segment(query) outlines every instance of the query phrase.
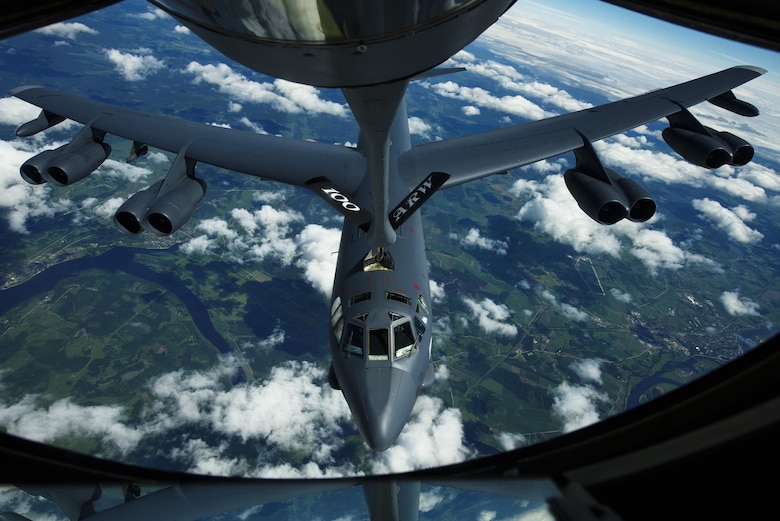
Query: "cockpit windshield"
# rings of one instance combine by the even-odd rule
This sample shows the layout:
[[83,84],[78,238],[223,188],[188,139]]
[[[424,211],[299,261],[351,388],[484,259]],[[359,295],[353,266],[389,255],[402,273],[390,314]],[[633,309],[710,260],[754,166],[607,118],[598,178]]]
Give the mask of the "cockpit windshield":
[[[393,359],[399,359],[410,355],[417,349],[419,340],[425,331],[423,323],[415,318],[415,324],[419,330],[417,335],[411,321],[401,315],[401,318],[394,323],[391,328],[369,328],[366,334],[365,328],[355,321],[347,322],[342,341],[342,349],[346,353],[363,357],[365,353],[364,346],[368,346],[367,356],[369,361],[388,361],[393,354]],[[356,320],[365,321],[365,316],[358,316]]]
[[335,43],[358,40],[390,34],[410,32],[443,16],[453,13],[473,4],[476,0],[443,0],[421,3],[414,0],[375,0],[368,2],[345,2],[338,0],[277,0],[273,2],[258,0],[154,0],[156,4],[178,17],[219,33],[237,36],[249,40],[258,39],[292,42],[331,42]]

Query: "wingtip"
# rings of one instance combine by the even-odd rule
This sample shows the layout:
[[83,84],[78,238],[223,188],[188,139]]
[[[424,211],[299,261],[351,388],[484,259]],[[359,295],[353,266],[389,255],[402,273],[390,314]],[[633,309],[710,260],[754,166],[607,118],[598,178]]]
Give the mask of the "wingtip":
[[761,67],[749,65],[744,65],[736,67],[743,69],[752,71],[760,75],[767,74],[768,70]]
[[42,88],[41,86],[35,85],[22,85],[24,86],[20,86],[10,89],[8,92],[9,95],[14,96],[24,91],[37,88]]

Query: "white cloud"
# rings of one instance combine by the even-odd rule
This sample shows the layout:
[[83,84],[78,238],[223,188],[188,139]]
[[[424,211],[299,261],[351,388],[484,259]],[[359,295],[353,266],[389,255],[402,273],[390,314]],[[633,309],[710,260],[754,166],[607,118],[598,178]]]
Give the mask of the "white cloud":
[[216,245],[214,239],[210,239],[207,235],[200,235],[189,240],[189,241],[182,243],[179,247],[179,251],[188,255],[197,254],[201,255],[210,253]]
[[513,450],[527,444],[527,439],[523,434],[505,432],[501,432],[495,436],[502,450],[507,451]]
[[123,77],[126,81],[139,81],[160,70],[165,66],[164,62],[151,55],[149,49],[140,49],[136,51],[139,54],[128,53],[124,53],[116,49],[106,49],[104,52],[110,61],[114,63],[116,69]]
[[479,302],[464,296],[463,301],[472,312],[472,318],[476,319],[479,325],[486,333],[493,334],[504,337],[513,337],[517,335],[518,329],[514,324],[506,322],[510,319],[510,310],[506,305],[495,303],[492,299],[486,298]]
[[434,303],[440,303],[444,301],[446,294],[444,289],[444,285],[430,279],[429,284],[431,297]]
[[592,382],[602,384],[601,375],[600,361],[595,359],[583,359],[572,363],[571,368],[583,382]]
[[703,256],[686,252],[678,246],[662,231],[649,228],[654,220],[639,224],[624,220],[612,226],[602,225],[594,221],[577,209],[572,211],[573,198],[566,187],[562,175],[547,175],[542,182],[522,179],[516,181],[510,191],[516,196],[526,200],[516,216],[519,220],[533,223],[536,230],[550,235],[559,242],[569,245],[577,251],[590,254],[607,254],[618,258],[625,248],[645,265],[651,274],[656,274],[661,270],[676,270],[690,264],[703,264],[719,270],[718,264]]
[[496,240],[484,237],[481,236],[480,231],[476,228],[471,228],[466,236],[460,240],[460,244],[467,247],[474,247],[496,253],[500,255],[505,255],[507,252],[508,243],[506,241]]
[[315,224],[308,224],[296,238],[296,244],[300,251],[300,256],[295,264],[304,270],[304,276],[319,292],[328,297],[331,295],[335,273],[337,258],[336,253],[339,249],[341,234],[340,229],[328,228]]
[[169,16],[162,9],[158,8],[153,8],[149,7],[145,13],[135,15],[139,18],[150,21],[167,18]]
[[633,301],[633,297],[628,293],[621,290],[617,288],[611,288],[609,291],[612,297],[620,302],[626,303],[630,303]]
[[745,221],[750,221],[757,217],[755,213],[749,211],[745,206],[741,205],[731,209],[726,208],[718,202],[708,198],[702,199],[694,199],[692,202],[693,207],[700,211],[705,218],[714,223],[717,227],[726,232],[730,239],[743,243],[754,243],[759,241],[763,238],[763,234],[751,228],[745,224]]
[[416,116],[408,117],[408,122],[409,130],[410,134],[415,135],[419,135],[424,137],[428,136],[428,133],[433,129],[430,125],[420,118]]
[[4,404],[0,409],[0,426],[11,434],[41,442],[50,443],[66,437],[83,436],[99,439],[116,447],[122,454],[126,454],[135,447],[144,434],[137,429],[124,424],[124,409],[120,406],[107,406],[103,405],[83,406],[74,403],[68,397],[49,404],[39,404],[40,397],[33,395],[27,395],[14,404]]
[[99,33],[95,30],[80,22],[60,22],[35,30],[36,32],[47,35],[74,40],[79,36],[83,34],[87,34],[94,35]]
[[553,402],[552,411],[553,415],[562,421],[562,429],[564,433],[572,431],[589,425],[598,422],[600,418],[597,409],[597,402],[607,400],[607,396],[590,386],[582,386],[572,385],[565,381],[553,390]]
[[525,119],[538,120],[553,115],[521,95],[505,96],[499,97],[495,96],[488,91],[480,87],[468,87],[462,86],[452,81],[448,81],[432,84],[431,89],[441,96],[465,101],[476,106],[489,109],[508,114],[519,116]]
[[476,116],[480,115],[481,112],[479,108],[472,105],[468,105],[461,107],[461,109],[464,115],[469,116]]
[[195,75],[195,83],[205,82],[217,86],[219,91],[232,97],[238,102],[269,104],[279,111],[291,113],[300,113],[304,111],[333,115],[343,117],[347,116],[347,110],[344,105],[330,101],[324,100],[319,97],[319,90],[313,87],[278,79],[271,83],[261,83],[253,81],[241,74],[236,72],[226,64],[206,65],[193,61],[186,67],[185,72]]
[[577,308],[569,304],[559,302],[555,296],[547,290],[540,290],[539,295],[551,304],[567,319],[578,322],[584,322],[588,321],[590,317],[588,313]]
[[383,453],[375,454],[372,464],[372,473],[379,474],[402,472],[425,468],[430,468],[459,462],[474,454],[464,443],[463,427],[460,410],[453,408],[446,408],[440,399],[421,394],[418,398],[409,421],[399,436],[395,444]]
[[720,299],[727,313],[733,316],[742,316],[746,315],[753,316],[758,316],[760,315],[758,310],[760,306],[757,303],[746,297],[740,297],[739,291],[726,291],[721,294]]
[[174,28],[174,32],[178,33],[179,34],[189,34],[191,33],[190,29],[185,26],[181,25],[176,25]]

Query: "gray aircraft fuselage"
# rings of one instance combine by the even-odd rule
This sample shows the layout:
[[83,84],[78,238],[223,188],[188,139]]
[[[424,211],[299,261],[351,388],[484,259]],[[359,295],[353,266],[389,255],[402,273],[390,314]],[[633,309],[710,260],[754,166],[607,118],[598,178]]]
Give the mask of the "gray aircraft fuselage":
[[[373,246],[366,231],[348,219],[344,222],[331,301],[330,345],[332,360],[332,384],[342,390],[360,432],[371,448],[378,451],[384,451],[395,441],[409,418],[417,396],[427,376],[430,382],[432,378],[431,353],[431,317],[429,281],[421,217],[419,212],[414,212],[396,232],[397,238],[394,243],[378,248]],[[415,187],[407,185],[397,170],[397,158],[411,147],[406,111],[403,102],[398,108],[390,130],[388,195],[391,201],[401,201]],[[358,206],[371,207],[371,178],[366,177],[352,199]],[[359,151],[368,145],[361,138],[357,146]]]
[[[374,451],[384,451],[392,445],[407,422],[421,388],[434,380],[431,356],[431,302],[421,218],[413,201],[435,190],[426,185],[418,194],[415,188],[419,180],[405,179],[398,165],[400,155],[412,148],[403,98],[409,81],[445,61],[491,26],[515,0],[484,0],[442,1],[392,0],[342,1],[258,3],[223,0],[150,0],[189,27],[192,31],[226,56],[265,74],[315,86],[341,88],[361,129],[357,151],[366,158],[366,172],[356,192],[346,195],[323,179],[318,193],[345,215],[331,304],[330,346],[332,361],[329,377],[331,386],[342,390],[362,437]],[[349,219],[352,209],[369,216],[362,226]],[[403,225],[390,221],[405,212]]]

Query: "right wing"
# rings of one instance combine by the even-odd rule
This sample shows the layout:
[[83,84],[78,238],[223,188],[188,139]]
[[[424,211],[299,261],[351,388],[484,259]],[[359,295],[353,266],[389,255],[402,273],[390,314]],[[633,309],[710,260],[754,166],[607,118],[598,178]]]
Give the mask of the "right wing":
[[576,112],[496,130],[415,146],[402,158],[402,170],[407,170],[412,180],[422,180],[432,172],[441,171],[450,175],[445,188],[522,166],[580,148],[590,143],[682,111],[706,100],[746,116],[757,115],[755,108],[733,97],[730,90],[765,73],[764,69],[751,66],[738,66],[671,87]]

